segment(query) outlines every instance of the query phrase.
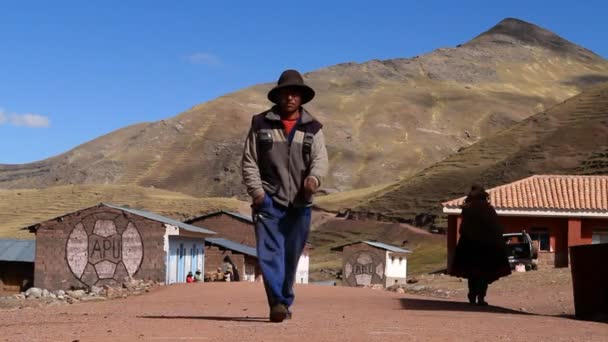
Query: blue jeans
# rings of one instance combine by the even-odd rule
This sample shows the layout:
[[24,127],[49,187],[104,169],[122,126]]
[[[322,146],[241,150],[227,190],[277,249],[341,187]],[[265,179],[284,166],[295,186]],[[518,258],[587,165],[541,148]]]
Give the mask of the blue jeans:
[[293,289],[298,262],[306,243],[310,229],[311,217],[311,208],[303,208],[285,207],[275,203],[270,196],[266,195],[263,204],[253,210],[257,244],[256,248],[260,267],[262,271],[269,307],[279,304],[283,304],[290,307],[293,303],[295,297]]

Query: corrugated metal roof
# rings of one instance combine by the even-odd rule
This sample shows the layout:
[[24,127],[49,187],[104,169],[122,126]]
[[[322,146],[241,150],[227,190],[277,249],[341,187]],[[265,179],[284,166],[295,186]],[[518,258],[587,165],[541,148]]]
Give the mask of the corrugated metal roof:
[[372,246],[383,249],[393,252],[402,253],[410,253],[411,251],[392,245],[387,244],[374,241],[362,241],[365,243]]
[[358,242],[354,242],[338,246],[331,248],[331,250],[336,251],[342,251],[344,247],[360,243],[364,243],[374,247],[386,250],[397,253],[410,253],[411,251],[396,246],[383,243],[375,241],[356,241]]
[[219,210],[221,211],[217,211],[209,213],[199,216],[188,219],[184,222],[190,223],[193,222],[197,220],[203,219],[220,214],[224,214],[246,221],[250,223],[253,223],[252,217],[235,212],[229,211]]
[[34,262],[35,258],[35,240],[24,240],[6,239],[2,239],[0,242],[0,261],[28,262]]
[[240,218],[247,221],[251,223],[253,223],[253,218],[252,220],[251,216],[240,214],[242,213],[238,213],[229,211],[224,211],[224,213],[235,217]]
[[255,248],[244,245],[222,238],[205,238],[206,243],[210,243],[227,249],[258,258],[257,257],[257,253]]
[[188,231],[195,232],[203,234],[213,235],[217,234],[216,232],[203,228],[198,227],[188,224],[169,218],[153,213],[141,210],[129,208],[122,207],[105,203],[101,203],[101,205],[120,210],[125,211],[137,215],[148,218],[148,219],[164,223],[178,227]]

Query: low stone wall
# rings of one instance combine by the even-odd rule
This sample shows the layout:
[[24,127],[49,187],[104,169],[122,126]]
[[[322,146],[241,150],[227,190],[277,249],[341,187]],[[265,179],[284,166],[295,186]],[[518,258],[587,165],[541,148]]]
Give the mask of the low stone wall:
[[106,285],[102,287],[93,286],[85,290],[81,289],[77,290],[61,290],[51,291],[44,289],[33,287],[24,292],[8,296],[0,297],[0,308],[5,308],[29,306],[39,306],[47,304],[72,304],[78,302],[85,302],[104,301],[108,299],[120,298],[124,298],[149,292],[155,287],[160,286],[164,286],[164,283],[160,283],[135,279],[126,277],[122,283],[114,286]]

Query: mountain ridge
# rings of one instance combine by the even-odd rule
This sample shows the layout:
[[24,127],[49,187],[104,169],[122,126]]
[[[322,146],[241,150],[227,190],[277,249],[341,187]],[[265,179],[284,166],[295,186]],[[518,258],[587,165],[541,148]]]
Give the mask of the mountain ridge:
[[[459,47],[438,49],[422,56],[361,63],[344,63],[304,74],[307,82],[317,91],[318,96],[307,108],[325,124],[331,169],[323,191],[329,193],[355,189],[407,178],[485,137],[504,129],[575,94],[586,87],[608,78],[608,61],[569,41],[566,47],[578,53],[565,55],[545,47],[497,43],[483,37],[504,33],[501,28],[513,20],[506,20]],[[0,165],[0,189],[39,188],[70,184],[121,184],[160,188],[200,197],[217,196],[244,198],[244,188],[241,184],[239,163],[243,140],[253,113],[259,113],[270,106],[265,97],[272,84],[260,84],[218,97],[165,120],[128,126],[94,139],[58,156],[28,164]]]

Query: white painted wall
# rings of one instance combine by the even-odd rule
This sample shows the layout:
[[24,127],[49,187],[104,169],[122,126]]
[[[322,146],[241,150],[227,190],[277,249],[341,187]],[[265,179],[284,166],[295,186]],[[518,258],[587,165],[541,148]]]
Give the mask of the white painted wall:
[[165,233],[163,239],[163,250],[166,252],[170,251],[169,250],[169,236],[174,235],[179,235],[179,229],[177,226],[166,224],[164,224],[165,228]]
[[296,283],[299,284],[308,284],[309,272],[309,255],[307,254],[302,254],[299,260],[297,269],[296,274]]
[[387,277],[406,278],[407,272],[407,260],[405,256],[396,256],[387,250],[386,255],[386,266],[385,273]]
[[176,254],[174,250],[169,250],[174,246],[170,244],[169,237],[179,235],[179,228],[176,226],[165,224],[165,233],[163,239],[163,249],[165,253],[166,257],[165,265],[166,273],[166,277],[165,284],[171,284],[177,282],[177,258]]

